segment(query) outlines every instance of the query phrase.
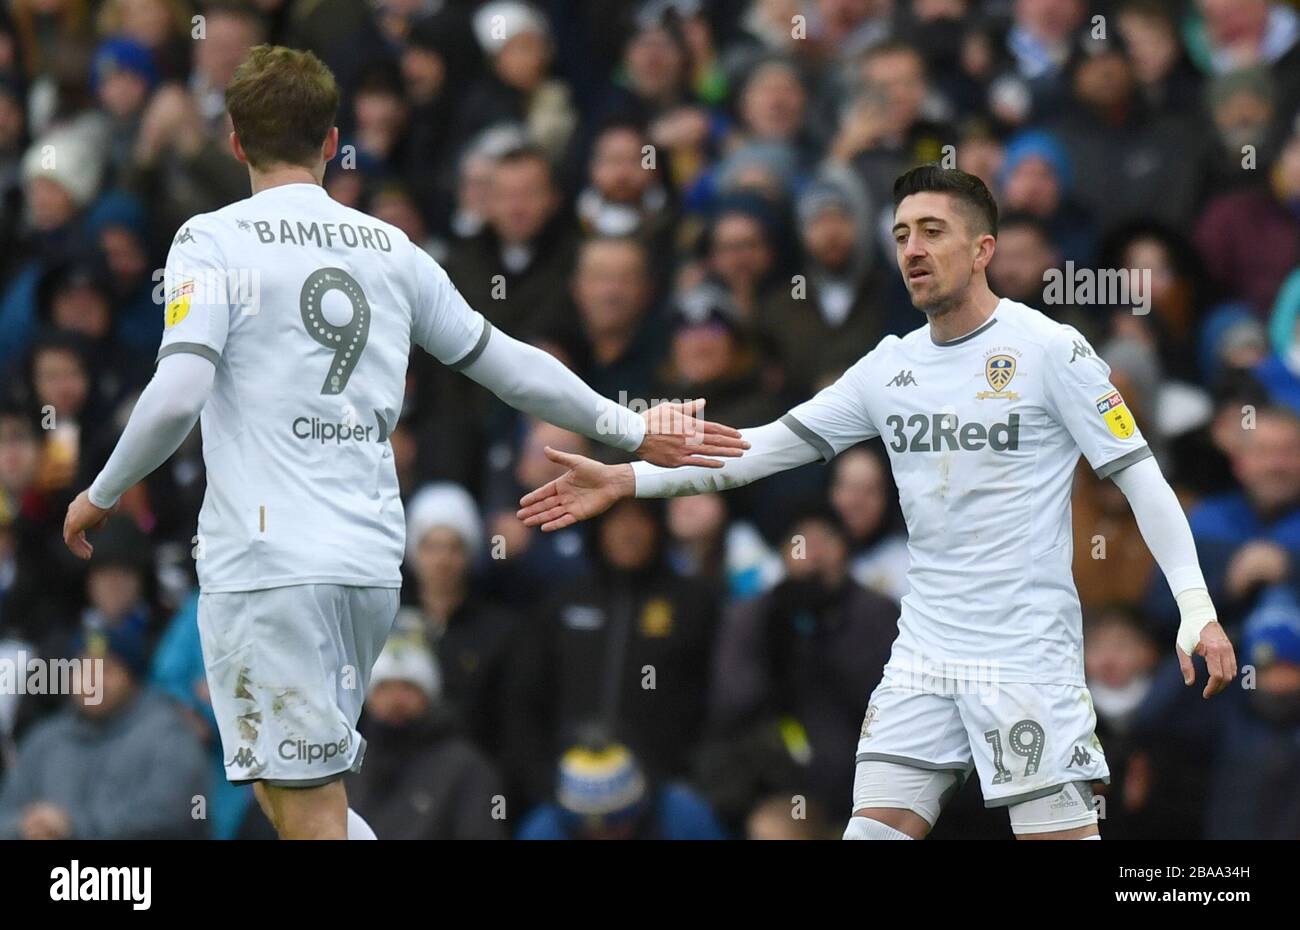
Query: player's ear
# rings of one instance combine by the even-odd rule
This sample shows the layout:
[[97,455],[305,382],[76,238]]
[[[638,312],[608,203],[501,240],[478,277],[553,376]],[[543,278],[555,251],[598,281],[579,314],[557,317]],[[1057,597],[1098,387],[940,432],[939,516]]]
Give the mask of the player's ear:
[[977,248],[974,261],[975,270],[984,271],[991,261],[996,248],[996,239],[990,234],[985,233],[977,239]]
[[339,140],[339,131],[337,126],[330,129],[325,139],[322,152],[326,164],[333,159],[337,153]]
[[231,150],[234,156],[240,163],[244,164],[248,163],[247,157],[239,141],[237,133],[232,130],[228,137]]

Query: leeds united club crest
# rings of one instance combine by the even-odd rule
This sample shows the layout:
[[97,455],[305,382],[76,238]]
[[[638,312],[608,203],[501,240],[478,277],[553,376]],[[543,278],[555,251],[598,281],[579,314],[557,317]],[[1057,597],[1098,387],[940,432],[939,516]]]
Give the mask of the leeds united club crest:
[[977,392],[976,399],[1018,399],[1018,394],[1007,390],[1015,374],[1017,365],[1016,359],[1012,356],[1007,354],[998,354],[989,357],[986,361],[985,370],[985,377],[992,390]]

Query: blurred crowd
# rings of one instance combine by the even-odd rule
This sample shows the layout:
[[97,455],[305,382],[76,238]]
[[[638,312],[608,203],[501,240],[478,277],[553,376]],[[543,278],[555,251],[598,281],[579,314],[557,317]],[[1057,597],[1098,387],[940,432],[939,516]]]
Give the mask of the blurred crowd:
[[[341,152],[325,176],[330,195],[399,227],[444,265],[464,297],[496,325],[551,351],[603,394],[627,403],[707,397],[709,418],[743,428],[767,422],[833,379],[885,335],[921,326],[893,262],[890,185],[904,168],[937,160],[983,177],[1003,211],[992,289],[1081,329],[1103,357],[1188,511],[1211,593],[1248,673],[1209,703],[1182,685],[1172,653],[1177,610],[1117,488],[1080,469],[1074,499],[1075,573],[1085,613],[1086,670],[1113,779],[1100,795],[1107,838],[1300,837],[1300,10],[1271,0],[492,0],[3,0],[0,28],[0,670],[30,658],[101,657],[105,673],[99,702],[0,686],[0,837],[269,837],[249,789],[226,785],[196,629],[195,526],[205,482],[198,429],[167,464],[126,495],[84,565],[67,553],[59,531],[68,502],[102,467],[150,370],[162,329],[159,281],[169,243],[185,219],[249,195],[247,173],[228,152],[223,89],[250,47],[266,41],[314,50],[342,85]],[[726,495],[621,503],[599,520],[545,536],[514,519],[518,496],[556,476],[545,445],[610,458],[610,450],[509,410],[471,382],[417,353],[410,367],[404,417],[391,436],[409,522],[403,603],[394,635],[376,667],[361,727],[370,747],[349,796],[381,838],[829,837],[848,817],[858,726],[892,643],[907,582],[906,530],[878,442]],[[1079,268],[1141,269],[1146,308],[1045,295],[1045,274]],[[1009,837],[1006,820],[968,783],[940,821],[935,837]]]

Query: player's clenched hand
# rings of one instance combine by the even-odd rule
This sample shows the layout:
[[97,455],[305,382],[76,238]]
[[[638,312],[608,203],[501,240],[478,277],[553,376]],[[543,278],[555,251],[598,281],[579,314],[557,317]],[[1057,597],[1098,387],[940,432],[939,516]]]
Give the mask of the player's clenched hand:
[[[1209,680],[1203,692],[1203,697],[1207,698],[1224,690],[1237,674],[1237,663],[1233,647],[1221,625],[1215,621],[1206,624],[1201,630],[1199,641],[1194,651],[1205,658],[1209,675]],[[1185,685],[1189,686],[1195,683],[1196,673],[1190,657],[1181,646],[1176,646],[1175,650],[1180,664]]]
[[706,400],[697,399],[683,403],[660,403],[641,414],[647,427],[644,441],[637,450],[638,456],[647,462],[664,467],[694,465],[717,468],[722,466],[722,462],[708,456],[739,457],[750,445],[735,428],[701,419]]
[[544,451],[549,459],[570,469],[566,473],[521,498],[517,516],[527,526],[540,526],[544,532],[559,530],[603,513],[619,499],[632,496],[635,489],[635,479],[630,465],[605,465],[579,455],[559,451],[547,446]]
[[82,491],[69,506],[63,531],[64,540],[69,549],[80,558],[89,559],[94,549],[86,538],[86,531],[99,528],[112,511],[100,508],[90,502],[87,491]]

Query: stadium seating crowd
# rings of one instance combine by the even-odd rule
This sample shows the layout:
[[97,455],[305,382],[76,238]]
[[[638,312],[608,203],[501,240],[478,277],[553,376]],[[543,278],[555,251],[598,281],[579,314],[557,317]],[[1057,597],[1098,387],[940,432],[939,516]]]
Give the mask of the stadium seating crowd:
[[[196,630],[195,525],[205,483],[199,429],[163,467],[127,494],[82,564],[61,543],[63,513],[103,465],[151,368],[164,322],[157,287],[170,242],[186,219],[249,195],[247,171],[229,154],[223,88],[250,47],[267,41],[315,51],[339,78],[341,151],[325,175],[329,195],[398,227],[443,265],[464,297],[498,327],[551,351],[601,393],[631,405],[704,396],[709,418],[742,428],[768,422],[833,379],[882,337],[922,325],[899,278],[889,234],[892,180],[909,166],[936,161],[983,177],[1001,207],[993,290],[1076,326],[1103,357],[1187,509],[1211,592],[1247,675],[1211,702],[1183,686],[1172,651],[1177,609],[1118,489],[1081,466],[1074,495],[1075,573],[1084,610],[1087,676],[1113,778],[1099,793],[1105,838],[1300,838],[1300,4],[1262,0],[465,0],[4,0],[0,5],[0,664],[94,654],[108,670],[100,703],[0,686],[0,837],[269,837],[250,790],[225,784]],[[879,442],[724,495],[621,503],[597,521],[547,535],[514,518],[519,495],[557,476],[545,445],[614,460],[619,453],[519,414],[419,352],[411,361],[403,420],[391,436],[409,524],[403,608],[374,676],[362,725],[368,757],[348,792],[381,838],[834,838],[849,814],[854,749],[869,694],[880,678],[907,588],[906,530]],[[985,810],[972,780],[940,819],[936,838],[1010,837],[1003,812]],[[1044,283],[1106,269],[1134,269],[1128,298]]]

